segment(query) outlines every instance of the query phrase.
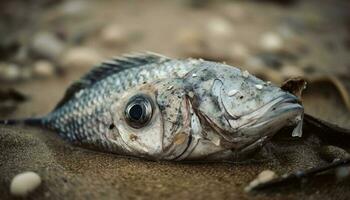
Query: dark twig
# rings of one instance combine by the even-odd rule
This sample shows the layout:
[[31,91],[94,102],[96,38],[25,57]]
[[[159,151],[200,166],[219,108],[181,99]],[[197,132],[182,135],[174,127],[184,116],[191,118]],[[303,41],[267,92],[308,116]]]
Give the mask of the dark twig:
[[302,179],[309,178],[316,175],[329,170],[332,169],[349,164],[350,164],[350,158],[345,159],[339,160],[324,166],[316,167],[307,170],[301,171],[297,171],[292,173],[272,180],[264,183],[262,183],[252,188],[251,190],[254,191],[262,190],[272,188],[277,186],[281,186],[286,185],[291,182],[294,181],[301,181]]

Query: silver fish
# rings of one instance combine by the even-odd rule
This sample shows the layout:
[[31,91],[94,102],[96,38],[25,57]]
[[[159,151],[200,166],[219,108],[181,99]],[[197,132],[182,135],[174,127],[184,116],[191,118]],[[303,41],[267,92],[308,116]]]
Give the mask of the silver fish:
[[[24,124],[40,125],[56,131],[61,137],[73,143],[107,152],[156,160],[219,160],[232,159],[236,156],[260,147],[279,130],[284,126],[297,125],[292,135],[301,136],[303,112],[303,106],[298,103],[297,97],[255,77],[247,72],[225,64],[195,59],[172,59],[152,53],[129,55],[104,62],[70,86],[64,97],[53,111],[46,116],[39,118],[21,120]],[[20,120],[5,120],[0,123],[15,124]]]

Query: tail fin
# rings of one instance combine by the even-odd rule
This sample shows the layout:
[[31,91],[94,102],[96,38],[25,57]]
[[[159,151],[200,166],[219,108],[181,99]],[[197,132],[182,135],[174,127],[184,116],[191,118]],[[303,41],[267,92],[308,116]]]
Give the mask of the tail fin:
[[26,125],[37,126],[41,126],[43,125],[43,121],[42,118],[29,118],[27,119],[14,119],[4,120],[0,120],[0,125],[4,124],[5,125]]

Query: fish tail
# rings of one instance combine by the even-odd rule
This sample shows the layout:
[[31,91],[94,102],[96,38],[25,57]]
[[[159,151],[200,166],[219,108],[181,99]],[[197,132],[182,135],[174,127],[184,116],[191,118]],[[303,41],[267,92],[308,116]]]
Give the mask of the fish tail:
[[14,119],[4,120],[0,120],[0,125],[22,125],[39,126],[43,126],[43,119],[41,118],[29,118],[25,119]]

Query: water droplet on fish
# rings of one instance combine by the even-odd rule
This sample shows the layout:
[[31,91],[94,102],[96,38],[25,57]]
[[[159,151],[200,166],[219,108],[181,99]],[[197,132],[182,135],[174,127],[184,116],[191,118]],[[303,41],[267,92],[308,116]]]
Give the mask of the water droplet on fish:
[[77,98],[80,98],[83,93],[84,90],[81,90],[75,94],[76,99]]
[[166,89],[169,90],[173,89],[173,87],[175,86],[171,85]]
[[238,93],[238,90],[232,89],[234,90],[230,90],[227,94],[229,95],[227,96],[233,96]]
[[304,90],[307,88],[307,83],[306,81],[303,87],[303,91]]
[[188,95],[191,99],[192,98],[194,97],[194,93],[193,92],[189,92]]
[[263,88],[263,85],[258,84],[254,86],[256,87],[256,88],[260,90]]
[[194,65],[199,63],[198,60],[195,59],[191,59],[190,62],[191,64],[195,64]]
[[250,74],[249,73],[247,70],[245,70],[242,72],[242,76],[245,78],[248,78]]

